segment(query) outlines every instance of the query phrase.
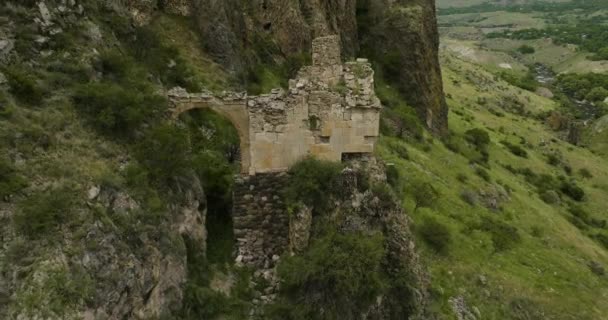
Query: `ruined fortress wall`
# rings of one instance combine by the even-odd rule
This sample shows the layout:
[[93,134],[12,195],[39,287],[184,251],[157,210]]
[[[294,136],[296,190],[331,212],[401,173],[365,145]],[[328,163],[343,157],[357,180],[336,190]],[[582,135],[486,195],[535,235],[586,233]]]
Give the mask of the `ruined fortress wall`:
[[208,92],[192,94],[179,87],[170,91],[169,96],[173,104],[173,116],[198,108],[209,108],[229,119],[238,130],[241,141],[241,175],[237,178],[234,189],[233,219],[236,241],[236,263],[254,267],[258,270],[271,270],[283,254],[289,249],[292,238],[291,250],[296,250],[307,242],[306,230],[312,218],[310,212],[300,212],[293,215],[290,235],[290,216],[281,195],[288,181],[287,169],[299,160],[309,155],[322,159],[338,162],[353,155],[372,154],[379,132],[381,103],[374,93],[374,74],[370,64],[364,59],[346,63],[341,63],[340,40],[336,35],[313,40],[313,65],[302,68],[295,79],[290,80],[288,89],[274,89],[268,94],[248,97],[246,93],[224,93],[217,95]]
[[302,69],[296,79],[291,80],[288,91],[275,90],[270,94],[250,98],[248,105],[250,117],[250,150],[251,162],[250,173],[280,171],[284,170],[305,156],[312,155],[325,160],[341,161],[343,154],[362,153],[372,153],[379,131],[379,121],[380,103],[374,92],[373,70],[367,60],[362,59],[344,64],[340,63],[340,46],[339,38],[331,36],[316,39],[313,43],[313,65]]
[[234,189],[233,220],[236,242],[236,262],[262,269],[268,269],[273,267],[279,257],[287,250],[289,242],[289,216],[281,194],[285,187],[288,177],[286,173],[266,173],[253,176],[244,175],[236,181]]
[[340,161],[345,154],[372,153],[379,133],[379,120],[381,104],[374,92],[374,74],[370,64],[364,59],[342,64],[340,60],[340,40],[336,35],[315,39],[313,43],[313,65],[301,69],[296,78],[290,81],[288,90],[274,89],[271,93],[259,96],[249,96],[245,94],[227,93],[218,96],[210,93],[191,94],[180,88],[169,91],[169,95],[174,105],[174,116],[195,108],[210,108],[230,119],[240,133],[241,145],[242,173],[250,174],[285,171],[296,162],[306,156],[311,155],[325,160]]

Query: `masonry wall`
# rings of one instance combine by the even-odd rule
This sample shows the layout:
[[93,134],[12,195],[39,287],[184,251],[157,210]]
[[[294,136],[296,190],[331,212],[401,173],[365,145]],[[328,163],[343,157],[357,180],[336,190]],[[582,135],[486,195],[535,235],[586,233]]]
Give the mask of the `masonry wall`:
[[288,177],[286,173],[266,173],[253,176],[244,175],[237,179],[234,188],[233,222],[236,245],[237,262],[260,269],[268,269],[273,267],[279,257],[287,250],[289,242],[289,218],[286,206],[281,196],[281,192],[285,189]]
[[379,133],[379,121],[381,104],[374,91],[374,73],[367,60],[362,59],[344,64],[340,63],[340,46],[339,38],[332,36],[315,39],[313,43],[313,65],[301,69],[296,78],[290,81],[288,90],[274,90],[269,94],[248,99],[248,109],[250,116],[250,138],[251,158],[250,173],[264,172],[285,170],[305,156],[312,155],[324,160],[341,161],[344,154],[372,153]]

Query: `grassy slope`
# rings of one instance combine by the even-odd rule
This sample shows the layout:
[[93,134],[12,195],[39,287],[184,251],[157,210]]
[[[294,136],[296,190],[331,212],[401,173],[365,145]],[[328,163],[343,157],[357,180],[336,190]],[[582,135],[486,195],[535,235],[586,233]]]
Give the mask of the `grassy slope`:
[[[410,161],[402,159],[390,150],[390,143],[405,144],[401,141],[384,138],[378,148],[379,156],[394,163],[408,180],[419,178],[432,182],[442,195],[435,208],[419,210],[410,216],[418,223],[430,215],[449,225],[453,232],[453,242],[448,256],[437,255],[425,249],[425,257],[431,271],[435,300],[434,309],[442,315],[441,319],[452,319],[448,298],[458,295],[464,296],[469,305],[479,308],[483,319],[537,319],[514,317],[516,307],[508,306],[515,301],[531,301],[524,309],[544,310],[546,319],[608,319],[608,305],[601,303],[608,295],[608,280],[592,273],[587,264],[592,260],[608,266],[608,252],[569,222],[565,217],[566,205],[549,205],[540,200],[533,187],[520,176],[514,175],[499,164],[509,164],[517,168],[528,167],[539,173],[563,174],[562,170],[548,165],[542,151],[560,150],[575,172],[584,167],[593,172],[594,178],[584,181],[577,177],[589,197],[583,206],[595,217],[608,218],[604,202],[608,194],[608,168],[606,160],[592,154],[588,150],[574,147],[560,140],[551,140],[555,136],[540,122],[508,113],[505,117],[497,117],[484,107],[474,104],[478,96],[496,97],[517,95],[530,98],[526,108],[534,113],[553,108],[553,102],[502,83],[490,90],[485,90],[466,80],[464,74],[470,73],[490,75],[478,67],[454,58],[444,60],[445,91],[451,95],[450,129],[458,135],[471,128],[480,127],[489,130],[492,141],[490,149],[491,180],[513,188],[510,200],[504,203],[502,211],[493,212],[480,206],[472,207],[461,200],[460,195],[464,189],[487,189],[491,184],[476,176],[467,159],[452,152],[436,141],[428,153],[409,145]],[[495,253],[489,235],[480,231],[467,232],[467,228],[474,224],[482,216],[494,216],[518,228],[523,241],[510,251]],[[525,137],[534,147],[527,149],[530,155],[529,159],[518,158],[507,151],[498,141],[505,139],[515,143],[518,139],[514,135]],[[486,276],[489,282],[486,286],[478,283],[479,274]],[[456,178],[460,172],[470,178],[464,184]],[[470,123],[453,111],[475,117]],[[407,196],[404,201],[406,208],[413,208],[414,204]],[[460,85],[454,85],[453,79],[460,79]],[[547,142],[547,146],[539,147],[541,141]],[[541,235],[532,230],[536,228],[542,230]],[[503,134],[498,131],[499,127],[504,127]]]
[[195,69],[195,71],[203,81],[203,85],[209,90],[217,92],[229,89],[232,85],[231,81],[222,67],[213,61],[202,49],[202,42],[199,35],[193,30],[196,30],[193,22],[186,18],[178,16],[166,15],[163,14],[156,17],[151,24],[152,28],[159,36],[165,45],[176,47],[181,55],[187,63]]

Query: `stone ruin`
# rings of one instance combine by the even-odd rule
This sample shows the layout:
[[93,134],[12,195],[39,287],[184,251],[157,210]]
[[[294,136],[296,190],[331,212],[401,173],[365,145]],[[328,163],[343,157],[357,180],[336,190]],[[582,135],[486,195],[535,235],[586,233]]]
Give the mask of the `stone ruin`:
[[370,64],[365,58],[341,64],[340,38],[334,35],[315,39],[312,46],[312,65],[302,68],[295,79],[289,80],[289,90],[275,89],[270,93],[258,96],[249,96],[237,93],[225,93],[219,96],[208,93],[191,94],[180,88],[170,90],[169,95],[174,107],[173,111],[176,116],[186,111],[197,108],[210,108],[230,119],[239,132],[241,143],[241,159],[242,173],[252,175],[259,173],[278,172],[285,171],[297,161],[308,155],[327,160],[340,161],[347,156],[372,153],[379,134],[379,123],[381,104],[374,91],[374,74]]
[[250,266],[257,270],[255,276],[265,278],[269,284],[258,302],[263,304],[273,300],[277,288],[274,267],[284,253],[304,248],[307,244],[312,217],[310,211],[289,215],[281,194],[289,178],[287,169],[299,160],[309,155],[325,160],[338,161],[372,154],[379,134],[379,125],[381,104],[374,91],[374,74],[370,63],[365,59],[341,63],[340,40],[336,35],[314,39],[312,51],[312,65],[302,68],[295,79],[289,80],[289,90],[275,89],[268,94],[257,96],[249,96],[243,93],[225,93],[218,95],[207,93],[189,93],[179,87],[169,92],[174,117],[193,109],[208,108],[228,118],[234,125],[240,135],[241,170],[234,187],[232,216],[236,241],[235,255],[237,264]]

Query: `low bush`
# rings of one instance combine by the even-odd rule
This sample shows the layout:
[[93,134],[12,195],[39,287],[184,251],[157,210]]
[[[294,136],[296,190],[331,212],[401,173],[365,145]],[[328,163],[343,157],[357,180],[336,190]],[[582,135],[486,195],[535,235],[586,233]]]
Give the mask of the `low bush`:
[[339,163],[328,161],[319,160],[312,157],[308,157],[293,165],[289,171],[290,177],[289,182],[285,190],[285,197],[289,206],[296,206],[301,203],[313,209],[315,213],[323,213],[330,208],[331,197],[335,194],[336,188],[343,166]]
[[485,130],[479,128],[475,128],[469,130],[465,132],[465,139],[469,142],[476,146],[477,150],[486,150],[488,145],[491,141],[489,135]]
[[409,153],[407,147],[401,142],[395,142],[393,141],[389,143],[389,147],[391,150],[393,152],[402,159],[409,160]]
[[273,308],[270,318],[283,319],[352,319],[366,310],[375,302],[377,297],[388,287],[382,268],[386,252],[383,236],[379,234],[367,235],[356,233],[343,234],[333,231],[329,232],[311,243],[307,251],[300,255],[284,258],[278,268],[278,274],[282,280],[281,287],[281,294],[283,307]]
[[419,226],[418,230],[422,238],[432,249],[438,253],[446,253],[452,240],[450,229],[445,225],[434,219],[427,219]]
[[41,104],[46,93],[46,91],[41,84],[39,79],[35,77],[35,73],[30,70],[26,70],[16,67],[12,67],[1,70],[6,75],[11,93],[21,102],[31,105],[36,106]]
[[166,186],[174,178],[185,175],[191,167],[192,159],[189,136],[186,130],[170,124],[164,124],[152,128],[147,131],[143,139],[136,147],[136,155],[139,162],[149,173],[151,178],[162,186]]
[[583,201],[585,197],[585,193],[583,189],[579,186],[577,185],[575,181],[563,181],[560,188],[560,191],[572,199],[579,202]]
[[528,154],[526,150],[525,150],[521,147],[517,145],[515,145],[507,141],[501,141],[502,144],[505,145],[510,152],[515,155],[522,158],[528,158]]
[[535,91],[538,87],[538,83],[535,79],[533,74],[530,72],[523,76],[520,76],[510,72],[500,72],[500,76],[502,79],[510,84],[529,91]]
[[464,183],[466,183],[468,180],[468,176],[462,173],[458,173],[460,174],[457,174],[456,178],[459,182]]
[[114,136],[123,136],[132,134],[137,130],[146,122],[151,122],[156,120],[160,116],[167,105],[166,99],[156,94],[150,89],[142,90],[113,83],[90,83],[77,88],[73,97],[76,107],[89,119],[93,126],[106,134]]
[[399,170],[397,169],[395,165],[387,165],[386,167],[386,171],[387,183],[394,189],[392,190],[399,191],[401,187],[401,185],[400,187],[401,182]]
[[409,187],[410,194],[411,194],[415,203],[414,212],[415,212],[420,208],[427,207],[431,207],[435,205],[438,200],[440,196],[439,192],[435,189],[431,183],[419,180],[415,180],[417,181],[413,181]]
[[484,181],[489,182],[491,181],[491,177],[488,171],[481,167],[477,167],[475,170],[475,173],[484,180]]
[[598,233],[592,237],[604,247],[604,248],[608,249],[608,235],[607,235],[603,233]]
[[480,227],[480,229],[490,234],[494,247],[495,251],[499,252],[511,249],[517,245],[521,240],[521,236],[516,228],[497,219],[488,217],[483,217]]
[[37,193],[29,197],[18,205],[18,209],[14,217],[14,223],[17,231],[31,239],[41,239],[51,235],[58,230],[60,226],[69,222],[73,219],[75,213],[74,209],[77,202],[78,197],[73,189],[65,187],[63,187]]
[[550,204],[557,204],[560,202],[560,198],[558,193],[556,191],[552,190],[546,190],[540,194],[540,197],[545,203]]
[[542,320],[550,318],[538,303],[531,300],[527,298],[515,298],[508,304],[510,311],[511,319],[516,320]]
[[523,45],[519,47],[518,46],[517,50],[519,53],[524,54],[531,54],[535,53],[535,49],[532,47],[528,45]]
[[8,161],[0,157],[0,201],[3,199],[24,188],[27,186],[27,181],[20,175],[16,171],[13,165]]
[[216,151],[210,150],[203,150],[193,156],[192,161],[192,166],[201,182],[206,196],[209,198],[228,201],[231,196],[232,185],[234,178],[235,168],[227,162],[223,155]]
[[478,204],[479,200],[478,194],[475,192],[471,190],[463,190],[465,191],[461,192],[460,196],[463,201],[472,206],[476,206]]
[[579,174],[584,178],[589,179],[593,178],[593,175],[589,169],[585,168],[581,168],[579,171]]
[[559,155],[555,153],[552,153],[547,155],[547,163],[553,166],[558,166],[562,162],[560,157]]

